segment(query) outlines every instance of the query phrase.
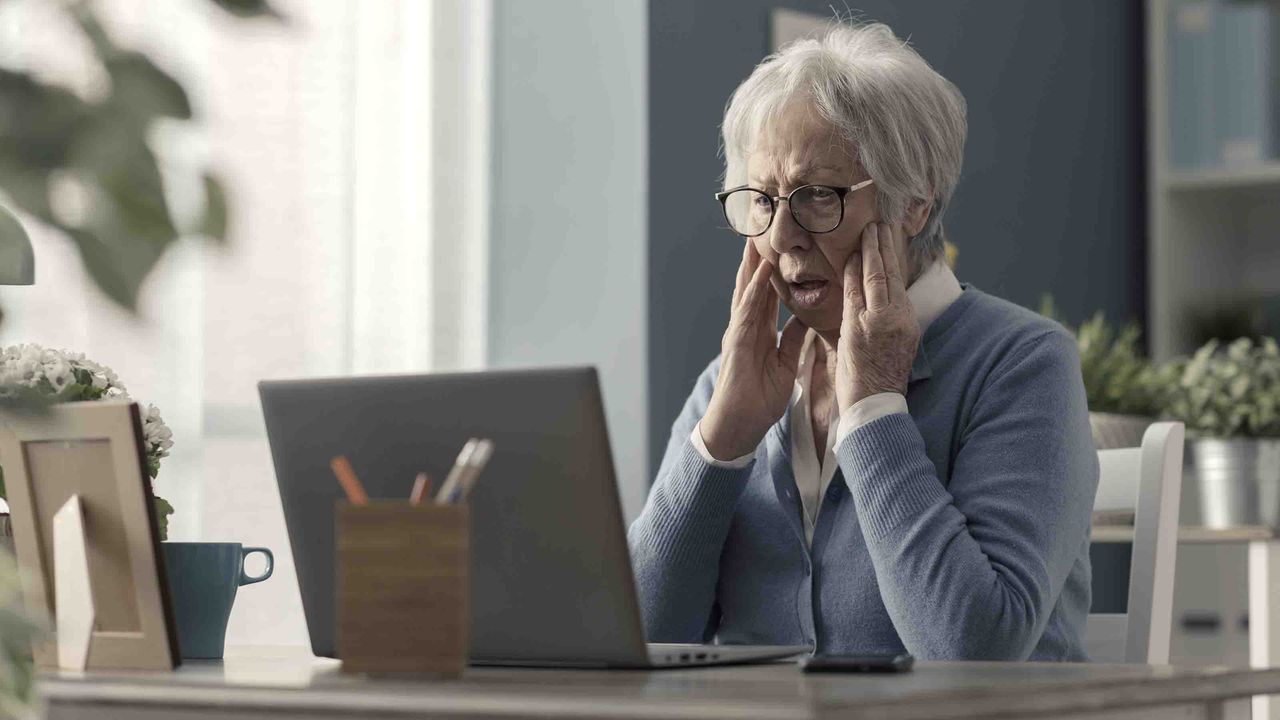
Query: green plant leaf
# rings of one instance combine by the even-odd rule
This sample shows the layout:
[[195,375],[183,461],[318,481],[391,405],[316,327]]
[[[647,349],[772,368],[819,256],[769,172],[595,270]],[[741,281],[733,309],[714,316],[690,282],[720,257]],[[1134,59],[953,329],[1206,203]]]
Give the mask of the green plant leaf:
[[5,169],[5,175],[23,169],[30,171],[47,171],[65,164],[70,141],[91,109],[87,104],[68,90],[40,82],[25,74],[0,69],[0,168]]
[[134,309],[140,286],[168,246],[177,241],[179,234],[170,216],[164,197],[162,177],[155,157],[148,147],[136,119],[127,113],[103,111],[79,133],[69,159],[81,173],[91,198],[84,224],[78,227],[57,226],[69,235],[77,245],[89,274],[112,299],[129,309]]
[[228,224],[228,205],[225,191],[218,178],[207,172],[203,178],[205,197],[205,209],[200,228],[200,232],[207,237],[225,243]]
[[265,0],[211,0],[214,4],[229,14],[242,18],[251,18],[266,17],[281,21],[288,19]]
[[136,114],[143,120],[149,120],[153,117],[160,116],[186,120],[193,116],[186,92],[178,82],[143,54],[132,51],[116,53],[104,60],[112,81],[111,102]]
[[145,278],[158,261],[163,250],[150,243],[131,242],[127,233],[120,232],[117,228],[105,228],[97,234],[71,229],[66,230],[77,244],[86,269],[93,280],[111,299],[129,310],[135,310],[139,291]]
[[79,2],[68,5],[71,16],[93,48],[100,59],[105,59],[117,51],[117,47],[96,15],[94,5],[87,2]]
[[175,511],[172,505],[165,499],[157,495],[153,495],[158,528],[159,539],[163,541],[167,540],[168,534],[169,518]]

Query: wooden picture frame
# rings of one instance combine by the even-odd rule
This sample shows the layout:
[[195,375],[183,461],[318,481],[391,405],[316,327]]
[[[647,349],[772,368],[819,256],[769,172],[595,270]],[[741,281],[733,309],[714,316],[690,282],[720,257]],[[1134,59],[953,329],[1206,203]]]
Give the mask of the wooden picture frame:
[[[154,502],[146,469],[141,419],[136,403],[103,401],[57,404],[40,413],[0,412],[0,455],[26,604],[55,617],[53,515],[75,494],[83,508],[84,536],[96,619],[88,654],[87,668],[170,670],[178,663],[180,656],[160,549]],[[32,648],[38,667],[58,667],[56,631]]]

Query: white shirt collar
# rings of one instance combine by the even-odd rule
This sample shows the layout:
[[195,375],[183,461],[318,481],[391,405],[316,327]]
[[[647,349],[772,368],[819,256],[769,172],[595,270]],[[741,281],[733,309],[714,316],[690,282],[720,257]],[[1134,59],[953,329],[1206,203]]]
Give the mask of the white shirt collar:
[[908,298],[915,312],[921,331],[925,330],[964,292],[953,272],[945,261],[939,260],[919,276],[908,289]]

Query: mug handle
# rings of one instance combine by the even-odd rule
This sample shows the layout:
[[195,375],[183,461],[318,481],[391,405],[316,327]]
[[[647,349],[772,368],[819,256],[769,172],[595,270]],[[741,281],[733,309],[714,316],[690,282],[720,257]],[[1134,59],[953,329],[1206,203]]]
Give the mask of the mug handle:
[[[271,550],[264,547],[243,547],[239,584],[242,586],[257,583],[266,580],[273,574],[274,566],[274,558]],[[254,552],[259,552],[265,555],[267,562],[266,568],[261,575],[255,577],[251,577],[246,574],[244,570],[244,561]]]

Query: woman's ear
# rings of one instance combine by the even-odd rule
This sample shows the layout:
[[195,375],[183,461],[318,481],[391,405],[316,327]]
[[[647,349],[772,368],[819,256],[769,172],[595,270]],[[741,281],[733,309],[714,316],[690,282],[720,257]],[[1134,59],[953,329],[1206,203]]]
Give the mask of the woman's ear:
[[915,200],[908,209],[904,224],[904,228],[908,237],[914,237],[920,233],[928,219],[933,204],[932,198],[925,200]]

